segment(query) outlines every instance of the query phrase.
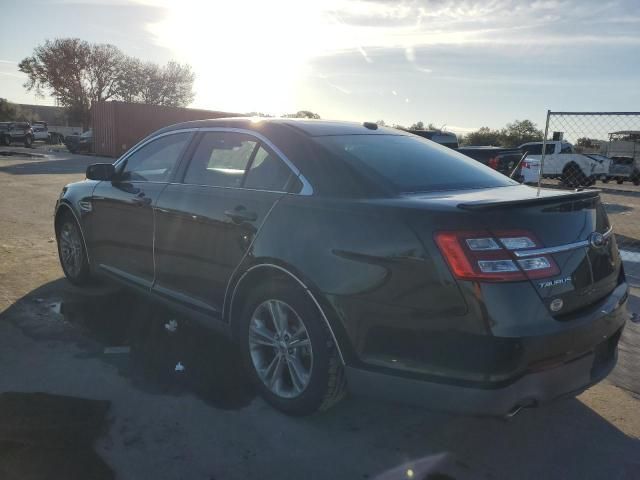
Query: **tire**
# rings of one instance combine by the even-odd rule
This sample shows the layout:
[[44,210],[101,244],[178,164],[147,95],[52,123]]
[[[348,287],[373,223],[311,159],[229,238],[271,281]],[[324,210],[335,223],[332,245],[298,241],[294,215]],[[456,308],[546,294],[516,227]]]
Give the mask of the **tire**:
[[617,178],[616,183],[620,185],[624,183],[624,179],[618,179]]
[[56,235],[60,264],[67,279],[73,284],[77,286],[85,286],[89,284],[91,279],[90,270],[88,259],[84,245],[80,228],[74,216],[70,213],[64,212],[56,226]]
[[32,146],[33,142],[33,138],[31,135],[27,135],[24,140],[24,146],[28,148],[29,148]]
[[573,188],[586,184],[587,180],[586,177],[578,166],[573,164],[566,167],[563,171],[561,178],[563,184],[568,187]]
[[11,137],[8,135],[4,135],[2,141],[3,139],[3,144],[6,146],[10,146],[11,144]]
[[[236,335],[246,369],[260,394],[270,405],[284,413],[297,416],[308,415],[328,409],[344,397],[346,382],[338,352],[329,330],[315,305],[303,289],[277,280],[257,287],[250,292],[242,310]],[[282,319],[277,328],[274,318]]]

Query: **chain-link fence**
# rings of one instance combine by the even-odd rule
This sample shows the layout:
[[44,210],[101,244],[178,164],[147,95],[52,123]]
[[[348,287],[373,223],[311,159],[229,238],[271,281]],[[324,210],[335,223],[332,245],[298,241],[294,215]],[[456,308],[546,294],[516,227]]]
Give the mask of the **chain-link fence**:
[[522,171],[525,182],[545,187],[570,189],[581,188],[598,188],[612,224],[630,282],[640,288],[640,112],[554,112],[548,111],[543,141],[523,145],[523,149],[528,152]]

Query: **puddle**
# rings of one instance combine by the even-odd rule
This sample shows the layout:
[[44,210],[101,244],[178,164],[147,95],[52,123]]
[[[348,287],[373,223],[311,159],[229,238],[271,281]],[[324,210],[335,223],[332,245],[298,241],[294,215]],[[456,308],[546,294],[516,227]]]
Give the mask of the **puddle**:
[[0,477],[4,480],[63,478],[67,479],[82,478],[101,480],[109,480],[114,478],[113,473],[105,462],[94,452],[92,447],[95,440],[103,431],[110,402],[38,393],[2,393],[0,397]]
[[236,346],[226,338],[185,317],[128,292],[121,292],[96,295],[85,295],[81,292],[68,292],[64,294],[60,310],[66,321],[79,326],[100,344],[90,354],[116,366],[120,374],[130,379],[136,387],[151,393],[173,394],[194,393],[208,403],[219,408],[236,409],[247,405],[256,396],[241,365],[240,355]]

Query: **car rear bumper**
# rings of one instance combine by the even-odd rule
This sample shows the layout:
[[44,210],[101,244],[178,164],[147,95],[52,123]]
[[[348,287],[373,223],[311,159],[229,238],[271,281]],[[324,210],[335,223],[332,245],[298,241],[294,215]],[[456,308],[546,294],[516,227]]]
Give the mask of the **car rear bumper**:
[[[597,305],[597,312],[585,314],[583,318],[562,322],[569,328],[546,335],[509,338],[520,343],[529,360],[520,373],[513,372],[514,376],[492,381],[487,371],[486,382],[464,380],[462,376],[437,378],[401,367],[396,369],[377,365],[347,366],[346,371],[349,390],[353,393],[440,410],[471,414],[498,416],[507,415],[520,407],[540,405],[561,397],[575,395],[606,377],[614,367],[617,359],[617,345],[628,316],[626,308],[627,294],[627,285],[622,283],[609,297]],[[458,356],[469,356],[472,352],[458,348]],[[507,337],[490,337],[497,341]],[[568,322],[574,323],[575,327],[569,327]]]
[[605,378],[615,366],[617,359],[617,344],[622,328],[615,336],[602,343],[594,351],[558,367],[543,371],[526,374],[508,385],[497,388],[480,388],[423,381],[417,379],[349,367],[346,368],[348,386],[351,393],[430,408],[436,410],[477,415],[506,416],[520,408],[537,406],[562,397],[575,395]]

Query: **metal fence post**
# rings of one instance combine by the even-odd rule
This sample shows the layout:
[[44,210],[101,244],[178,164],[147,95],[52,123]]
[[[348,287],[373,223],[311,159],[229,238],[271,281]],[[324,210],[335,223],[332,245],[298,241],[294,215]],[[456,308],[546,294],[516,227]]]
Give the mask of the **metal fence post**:
[[547,112],[545,130],[542,145],[542,152],[539,170],[538,188],[537,192],[537,196],[540,196],[541,183],[542,179],[544,164],[546,149],[547,136],[548,136],[549,123],[551,112],[549,109]]

